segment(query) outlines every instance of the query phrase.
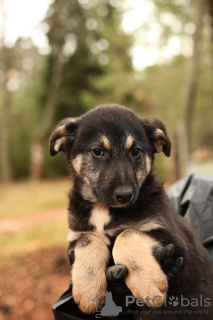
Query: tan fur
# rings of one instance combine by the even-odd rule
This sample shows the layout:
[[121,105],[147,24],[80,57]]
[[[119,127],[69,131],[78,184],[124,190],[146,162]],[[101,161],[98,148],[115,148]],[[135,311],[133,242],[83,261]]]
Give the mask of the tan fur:
[[157,153],[158,153],[162,152],[163,148],[162,141],[159,139],[161,138],[165,139],[166,138],[164,133],[161,129],[157,128],[153,134],[154,138],[157,139],[154,143],[156,148]]
[[149,173],[151,169],[151,160],[147,154],[145,157],[145,162],[146,172],[143,167],[139,168],[136,172],[136,176],[139,184],[141,184],[144,180],[144,179]]
[[151,160],[149,156],[147,154],[145,158],[146,160],[146,161],[147,174],[150,172],[151,168]]
[[109,239],[103,232],[99,231],[94,231],[96,232],[89,233],[99,238],[100,239],[108,246],[110,245],[110,241]]
[[77,173],[80,175],[81,168],[82,164],[82,154],[77,155],[72,161],[72,164],[74,169],[76,172]]
[[105,274],[106,268],[109,258],[109,251],[105,243],[98,237],[94,235],[86,235],[87,239],[92,242],[84,246],[81,240],[85,240],[84,236],[78,243],[75,249],[75,261],[73,265],[72,273],[73,289],[72,291],[75,302],[79,305],[79,307],[83,312],[88,314],[96,312],[96,302],[91,300],[100,295],[97,299],[98,303],[98,307],[105,299],[104,293],[105,294],[107,290],[107,283]]
[[60,126],[56,128],[55,132],[57,132],[57,134],[65,134],[66,131],[65,128],[66,125],[64,124],[62,125],[60,125]]
[[[129,271],[125,279],[127,285],[136,299],[141,298],[145,300],[146,296],[152,299],[157,296],[161,297],[155,298],[154,303],[158,305],[164,302],[165,297],[167,290],[168,285],[166,276],[162,270],[159,263],[156,260],[153,255],[153,248],[161,244],[149,236],[140,232],[133,230],[126,230],[119,235],[116,240],[114,245],[113,252],[113,257],[116,264],[122,264],[126,265]],[[156,307],[152,302],[152,300],[148,301],[152,307]]]
[[61,146],[66,140],[66,138],[64,137],[62,137],[60,138],[55,141],[54,149],[57,153],[58,152]]
[[165,137],[165,135],[163,131],[161,129],[157,128],[155,132],[154,131],[154,135],[158,138],[159,137]]
[[67,236],[67,240],[68,242],[72,242],[80,238],[82,234],[81,232],[77,232],[73,230],[69,229],[69,232]]
[[110,150],[111,146],[109,139],[105,136],[103,134],[100,138],[100,142],[102,143],[104,148],[108,150]]
[[88,181],[87,184],[83,184],[82,188],[81,189],[81,193],[84,199],[93,202],[91,203],[96,203],[97,201],[97,200],[91,189],[92,188],[88,185]]
[[91,232],[92,231],[78,232],[71,229],[69,229],[69,232],[67,236],[67,241],[71,243],[72,242],[81,238],[84,236],[93,235],[99,238],[108,246],[110,245],[110,241],[108,237],[102,232],[101,231],[97,231]]
[[147,219],[137,228],[141,231],[148,232],[152,230],[155,230],[164,228],[163,224],[159,221],[155,220],[151,220]]
[[63,121],[62,119],[63,124],[59,125],[54,131],[54,134],[66,135],[67,132],[65,128],[68,123],[73,122],[77,119],[76,118],[72,118],[71,117],[67,118],[66,117]]
[[119,227],[112,229],[106,230],[105,233],[110,236],[113,237],[117,234],[118,234],[125,230],[130,228],[145,232],[148,232],[152,230],[155,230],[164,228],[163,222],[162,221],[147,219],[146,219],[136,224],[120,225]]
[[143,174],[143,171],[140,169],[136,171],[136,176],[139,183],[140,183],[141,179],[142,180],[144,172]]
[[125,143],[125,147],[127,150],[131,149],[132,146],[134,141],[133,137],[130,135],[128,135]]

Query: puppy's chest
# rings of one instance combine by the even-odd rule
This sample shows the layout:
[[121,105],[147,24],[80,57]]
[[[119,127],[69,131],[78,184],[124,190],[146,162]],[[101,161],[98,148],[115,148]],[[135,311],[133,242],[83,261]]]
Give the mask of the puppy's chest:
[[111,237],[117,236],[123,229],[117,220],[110,211],[110,209],[102,205],[98,204],[93,207],[88,215],[83,218],[77,215],[70,213],[69,216],[69,232],[67,240],[71,242],[78,240],[82,235],[91,233],[99,235],[105,235]]
[[96,207],[95,205],[91,211],[91,214],[88,220],[88,224],[89,228],[91,226],[93,227],[95,231],[100,231],[104,232],[105,227],[112,221],[112,216],[110,213],[110,209],[101,205],[96,205]]

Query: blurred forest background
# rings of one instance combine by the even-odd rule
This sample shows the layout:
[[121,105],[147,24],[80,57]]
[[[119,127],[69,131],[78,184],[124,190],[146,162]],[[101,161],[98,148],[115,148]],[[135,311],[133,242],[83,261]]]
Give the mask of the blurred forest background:
[[[166,124],[169,136],[172,142],[172,156],[168,159],[162,154],[156,155],[156,170],[167,186],[178,179],[194,171],[213,173],[213,74],[212,70],[213,64],[212,48],[213,40],[213,0],[30,0],[0,0],[0,249],[0,320],[48,320],[53,318],[51,306],[67,288],[70,280],[69,265],[66,256],[66,237],[68,230],[66,207],[68,190],[72,182],[68,178],[67,164],[62,153],[52,159],[49,154],[49,137],[58,122],[65,117],[75,117],[102,103],[117,103],[133,109],[142,117],[149,115],[158,117]],[[37,15],[40,21],[33,31],[27,31],[30,20]],[[24,36],[12,37],[22,27]]]
[[[160,118],[166,125],[173,145],[172,160],[157,156],[157,169],[163,178],[171,182],[194,170],[212,171],[212,146],[213,134],[212,127],[213,101],[212,97],[213,79],[212,68],[213,64],[212,49],[213,4],[211,0],[141,0],[141,21],[137,19],[137,23],[131,17],[131,7],[138,1],[116,0],[55,0],[51,2],[45,18],[37,25],[37,35],[44,38],[43,46],[36,46],[32,38],[18,38],[15,43],[9,43],[6,38],[7,20],[6,0],[1,0],[0,91],[0,110],[1,120],[0,143],[0,179],[4,181],[31,178],[35,179],[50,178],[67,175],[67,169],[63,155],[51,159],[48,152],[48,142],[49,136],[55,125],[63,118],[69,116],[77,116],[100,104],[109,102],[121,104],[133,109],[141,116],[152,115]],[[149,8],[149,15],[143,16],[143,5]]]

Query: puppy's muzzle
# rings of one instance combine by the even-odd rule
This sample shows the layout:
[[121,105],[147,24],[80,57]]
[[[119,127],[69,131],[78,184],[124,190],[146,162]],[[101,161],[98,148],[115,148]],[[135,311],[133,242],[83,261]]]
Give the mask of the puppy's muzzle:
[[117,187],[114,192],[114,197],[117,203],[119,204],[123,204],[123,205],[127,204],[132,200],[133,196],[133,189],[130,187],[124,186],[120,186],[122,187]]

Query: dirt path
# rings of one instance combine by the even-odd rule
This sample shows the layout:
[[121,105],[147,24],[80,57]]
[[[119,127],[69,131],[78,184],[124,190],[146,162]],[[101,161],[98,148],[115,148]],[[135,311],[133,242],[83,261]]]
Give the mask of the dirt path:
[[[40,249],[35,246],[30,251],[24,250],[24,253],[15,254],[9,264],[1,263],[0,261],[0,320],[53,320],[53,315],[50,307],[56,302],[59,297],[68,287],[70,280],[70,269],[66,253],[67,245],[65,240],[63,246],[53,246],[49,248]],[[19,231],[32,230],[46,224],[68,219],[66,209],[62,209],[45,210],[22,217],[4,220],[0,221],[0,237],[9,234],[16,235]],[[0,254],[3,258],[3,247]]]
[[61,294],[68,288],[70,281],[70,268],[66,256],[66,246],[62,247],[57,247],[39,250],[35,252],[19,256],[14,264],[5,266],[0,264],[0,320],[53,320],[53,315],[50,307],[56,302]]
[[63,220],[67,218],[67,213],[66,209],[62,208],[64,209],[53,209],[45,210],[26,216],[18,218],[9,219],[1,220],[0,223],[0,236],[5,233],[15,233],[20,231],[24,229],[30,229],[47,223],[50,222],[61,220]]

